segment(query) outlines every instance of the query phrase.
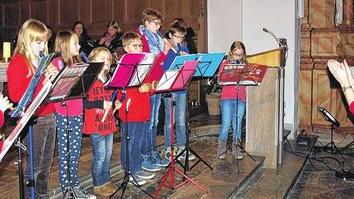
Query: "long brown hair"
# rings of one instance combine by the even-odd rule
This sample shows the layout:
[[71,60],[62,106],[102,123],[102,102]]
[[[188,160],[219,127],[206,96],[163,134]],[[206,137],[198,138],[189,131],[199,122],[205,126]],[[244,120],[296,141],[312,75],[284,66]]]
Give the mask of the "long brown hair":
[[232,60],[233,59],[234,51],[238,49],[242,49],[243,51],[243,57],[242,55],[241,60],[243,63],[247,63],[246,56],[246,49],[244,44],[240,41],[234,41],[232,44],[228,53],[227,59],[230,60]]
[[70,49],[70,43],[71,39],[73,39],[77,38],[78,41],[78,37],[73,31],[67,30],[63,30],[65,31],[59,31],[57,34],[55,41],[55,53],[63,59],[65,65],[70,65],[81,62],[81,60],[79,56],[73,55],[71,54]]

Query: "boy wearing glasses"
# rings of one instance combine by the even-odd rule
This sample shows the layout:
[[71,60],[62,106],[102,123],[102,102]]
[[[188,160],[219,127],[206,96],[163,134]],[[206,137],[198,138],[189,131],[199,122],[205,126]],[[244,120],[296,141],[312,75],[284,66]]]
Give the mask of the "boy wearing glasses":
[[[178,102],[174,107],[174,116],[175,120],[176,146],[175,155],[180,153],[185,149],[186,141],[186,120],[187,94],[188,90],[182,90],[184,91],[171,92],[173,101]],[[187,32],[185,24],[177,21],[174,21],[171,25],[168,33],[169,41],[173,47],[177,51],[170,50],[167,55],[167,59],[165,61],[163,65],[164,71],[168,70],[176,56],[189,54],[189,50],[183,43],[185,36]],[[165,145],[165,158],[170,160],[171,152],[171,139],[170,141],[171,123],[170,119],[171,117],[171,98],[164,98],[165,112],[165,123],[164,127]],[[194,160],[195,158],[194,154],[189,154],[189,160]],[[185,154],[178,157],[185,158]]]
[[166,40],[162,38],[160,33],[158,32],[161,26],[162,22],[162,16],[160,12],[150,8],[148,8],[143,11],[142,16],[142,25],[139,26],[137,32],[142,38],[143,48],[143,52],[152,53],[156,55],[155,61],[151,70],[149,74],[146,78],[144,82],[149,85],[150,101],[150,118],[145,127],[142,148],[142,154],[144,159],[142,163],[142,169],[153,172],[161,170],[161,167],[166,167],[169,163],[169,161],[161,158],[157,151],[156,142],[156,138],[158,122],[158,117],[159,109],[161,102],[161,93],[155,93],[155,89],[158,82],[163,74],[162,62],[166,59],[166,56],[171,46]]

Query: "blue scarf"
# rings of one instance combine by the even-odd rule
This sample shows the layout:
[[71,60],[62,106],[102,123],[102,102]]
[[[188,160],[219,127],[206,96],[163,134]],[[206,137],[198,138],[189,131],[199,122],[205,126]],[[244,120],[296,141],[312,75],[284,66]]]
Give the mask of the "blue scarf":
[[162,52],[164,46],[164,42],[162,38],[156,33],[150,32],[152,31],[147,30],[147,28],[142,25],[139,26],[139,31],[147,38],[150,50],[150,53],[156,54],[160,54],[158,53]]

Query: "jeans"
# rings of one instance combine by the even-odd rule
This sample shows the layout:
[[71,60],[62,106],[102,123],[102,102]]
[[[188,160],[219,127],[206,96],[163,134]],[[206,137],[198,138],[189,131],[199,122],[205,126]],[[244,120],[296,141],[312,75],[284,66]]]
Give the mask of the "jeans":
[[[35,188],[36,196],[38,198],[45,198],[48,191],[48,182],[50,170],[53,162],[53,158],[55,143],[55,120],[54,113],[46,116],[40,117],[37,118],[37,123],[33,124],[32,129],[33,156]],[[30,164],[26,164],[26,168],[24,174],[25,180],[29,180],[30,178],[29,168]],[[29,147],[29,137],[27,134],[24,139],[24,143],[28,149]],[[30,197],[30,190],[25,186],[26,191],[25,195],[26,199]]]
[[222,142],[226,142],[227,141],[228,133],[231,123],[232,123],[233,129],[233,139],[240,139],[241,135],[241,125],[245,110],[246,105],[245,101],[233,99],[224,99],[226,100],[221,100],[221,107],[222,121],[222,125],[220,133],[219,138]]
[[92,175],[93,181],[93,185],[95,186],[99,186],[105,184],[110,181],[110,162],[112,154],[113,144],[113,133],[111,134],[105,135],[101,135],[97,133],[98,134],[94,134],[90,135],[91,144],[93,149]]
[[[123,168],[125,171],[129,171],[133,174],[138,171],[142,169],[141,164],[143,160],[141,150],[143,138],[143,132],[146,122],[128,122],[126,123],[122,123],[121,145],[121,161]],[[127,160],[127,152],[126,141],[128,141],[128,149],[129,163]],[[126,133],[128,130],[128,139],[126,139]]]
[[[177,143],[176,145],[181,146],[185,146],[186,142],[186,114],[187,108],[186,110],[187,100],[187,93],[185,92],[174,92],[176,93],[172,93],[172,97],[174,102],[175,102],[174,111],[175,136]],[[165,143],[165,147],[170,147],[171,145],[170,133],[171,131],[171,98],[164,98],[165,110],[165,120],[164,131]]]
[[142,154],[145,155],[150,155],[152,151],[156,151],[157,148],[156,143],[156,139],[158,122],[158,118],[159,110],[161,102],[161,94],[157,94],[150,96],[151,114],[150,120],[147,122],[145,127],[142,148]]
[[[79,186],[78,168],[81,149],[82,139],[82,134],[83,116],[63,116],[59,114],[56,114],[57,126],[57,137],[59,160],[59,183],[62,190],[64,192],[66,187],[68,186],[74,187]],[[67,161],[69,158],[69,162]]]

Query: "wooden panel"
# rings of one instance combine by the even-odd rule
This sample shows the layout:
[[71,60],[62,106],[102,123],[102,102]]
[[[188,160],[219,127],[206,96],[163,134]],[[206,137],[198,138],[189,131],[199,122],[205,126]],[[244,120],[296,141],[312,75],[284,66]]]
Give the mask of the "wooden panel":
[[277,67],[281,66],[281,52],[280,48],[278,49],[276,49],[259,53],[247,56],[247,61],[251,63],[254,63],[266,65],[269,67]]
[[92,0],[80,0],[78,1],[78,5],[79,11],[78,9],[79,15],[79,20],[80,20],[85,24],[91,24],[92,22],[92,13],[93,7],[92,9],[93,3],[92,5]]
[[141,22],[141,16],[144,9],[149,7],[149,1],[145,0],[137,1],[133,1],[125,0],[125,8],[124,19],[123,23],[136,23],[140,24]]
[[256,154],[265,156],[264,166],[267,168],[277,168],[278,156],[277,149],[278,151],[278,110],[279,106],[278,101],[279,94],[277,81],[278,77],[278,69],[274,68],[268,68],[265,76],[260,86],[250,87],[247,88],[246,129],[246,150],[251,154]]
[[59,27],[62,28],[68,28],[72,26],[72,25],[78,17],[78,0],[59,0]]
[[330,0],[310,0],[310,7],[309,11],[311,27],[317,28],[321,28],[334,27],[334,13],[335,7],[334,2],[336,1]]
[[4,10],[4,26],[7,27],[11,27],[18,26],[19,24],[19,14],[18,9],[19,11],[19,6],[18,2],[8,2],[10,3],[5,3],[3,4]]
[[92,0],[92,16],[96,16],[92,18],[92,22],[93,24],[100,23],[107,24],[111,19],[112,12],[111,5],[111,1],[109,0]]
[[46,24],[48,24],[48,15],[47,13],[48,9],[47,4],[47,0],[31,0],[33,1],[29,1],[29,10],[31,18],[33,18],[41,21]]
[[338,55],[337,51],[337,47],[340,42],[340,36],[338,32],[315,32],[312,34],[311,47],[311,52],[312,56],[334,56]]
[[300,81],[299,88],[299,105],[300,103],[299,110],[299,125],[300,123],[299,129],[304,129],[308,132],[312,132],[312,119],[311,121],[312,115],[312,70],[301,70],[299,76],[299,83]]

